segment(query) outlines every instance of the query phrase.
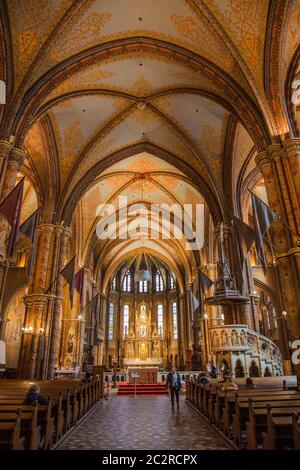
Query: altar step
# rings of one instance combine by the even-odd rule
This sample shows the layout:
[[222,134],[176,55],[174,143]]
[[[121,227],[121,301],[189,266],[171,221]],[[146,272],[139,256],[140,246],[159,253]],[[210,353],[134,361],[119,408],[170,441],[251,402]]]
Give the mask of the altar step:
[[[142,396],[149,395],[151,396],[156,395],[167,395],[168,391],[166,390],[165,385],[164,383],[160,384],[136,384],[136,395]],[[135,385],[130,383],[126,384],[119,384],[118,393],[118,395],[128,396],[129,395],[135,395]]]

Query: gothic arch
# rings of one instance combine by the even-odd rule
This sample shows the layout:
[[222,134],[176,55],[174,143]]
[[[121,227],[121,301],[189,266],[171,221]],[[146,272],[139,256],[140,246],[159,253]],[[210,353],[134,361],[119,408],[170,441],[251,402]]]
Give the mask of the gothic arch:
[[196,72],[200,72],[222,90],[227,98],[228,103],[232,103],[239,118],[248,129],[258,148],[262,150],[271,143],[270,133],[265,121],[257,107],[237,83],[230,78],[218,67],[206,59],[179,46],[157,39],[140,37],[112,41],[103,45],[99,45],[72,57],[56,66],[48,72],[34,84],[21,101],[15,100],[13,104],[13,109],[18,109],[17,115],[11,114],[6,129],[7,134],[13,133],[16,137],[16,144],[22,146],[25,135],[33,121],[35,115],[38,111],[40,104],[56,86],[76,72],[112,56],[117,56],[135,53],[150,53],[166,57],[184,64]]

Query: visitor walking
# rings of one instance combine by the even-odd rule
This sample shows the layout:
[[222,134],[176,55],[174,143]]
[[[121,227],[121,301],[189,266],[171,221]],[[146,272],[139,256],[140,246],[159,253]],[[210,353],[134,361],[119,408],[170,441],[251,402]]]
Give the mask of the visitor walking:
[[176,371],[175,367],[172,367],[171,371],[168,374],[166,380],[166,388],[170,390],[171,402],[172,406],[172,410],[174,410],[174,406],[175,398],[176,396],[177,409],[179,409],[180,408],[179,403],[179,393],[182,387],[180,376]]

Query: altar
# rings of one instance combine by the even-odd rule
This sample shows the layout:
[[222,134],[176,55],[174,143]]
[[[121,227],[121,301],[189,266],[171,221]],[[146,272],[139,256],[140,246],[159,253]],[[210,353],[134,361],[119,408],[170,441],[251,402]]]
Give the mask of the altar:
[[157,382],[157,376],[158,368],[153,368],[149,367],[145,368],[139,368],[141,367],[135,368],[131,367],[128,369],[129,383],[133,383],[135,382],[138,384],[156,384]]
[[[143,302],[135,313],[135,320],[130,324],[129,331],[125,330],[125,336],[123,342],[123,353],[122,366],[128,370],[137,369],[143,371],[143,377],[146,377],[150,369],[157,372],[162,362],[163,352],[163,343],[161,335],[158,333],[156,323],[151,320],[151,312],[147,310],[145,305]],[[155,383],[151,381],[150,383]]]

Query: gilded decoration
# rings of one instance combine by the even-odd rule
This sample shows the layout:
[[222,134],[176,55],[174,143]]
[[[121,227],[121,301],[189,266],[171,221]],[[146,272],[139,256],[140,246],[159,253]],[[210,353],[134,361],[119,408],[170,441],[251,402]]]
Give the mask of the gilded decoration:
[[[145,97],[149,94],[158,93],[166,89],[179,88],[199,88],[216,93],[220,93],[219,88],[214,83],[209,81],[200,73],[196,73],[187,69],[185,65],[175,61],[170,57],[156,55],[155,52],[141,53],[127,53],[124,58],[118,56],[112,57],[101,61],[101,65],[96,64],[87,69],[73,75],[65,80],[55,88],[46,98],[43,102],[47,102],[63,94],[79,90],[85,90],[97,88],[126,93]],[[131,71],[130,76],[133,82],[126,87],[124,83],[125,79],[124,75],[130,66]],[[155,77],[156,83],[152,82],[148,76],[152,69],[154,64],[158,70]],[[135,70],[136,61],[144,61],[144,72]],[[161,74],[167,78],[163,83],[159,82]],[[121,67],[123,71],[122,76],[118,73],[118,67]],[[160,63],[164,68],[158,69]]]
[[[264,43],[269,7],[269,1],[253,0],[228,0],[221,2],[214,0],[204,0],[216,19],[238,48],[242,57],[248,64],[256,79],[257,83],[261,86],[263,85]],[[195,0],[199,3],[199,0]]]
[[300,0],[294,0],[293,3],[292,9],[289,15],[287,29],[287,34],[285,46],[285,53],[283,54],[283,58],[285,69],[285,73],[287,73],[288,68],[290,65],[293,56],[300,42]]
[[228,52],[228,50],[217,37],[213,35],[211,36],[207,33],[211,28],[209,24],[202,18],[203,23],[199,21],[192,16],[187,16],[187,17],[173,13],[170,17],[171,20],[177,28],[178,32],[192,43],[197,44],[203,43],[204,37],[207,49],[217,51],[219,57],[223,62],[226,68],[232,66],[232,58]]
[[[69,22],[66,29],[60,36],[59,40],[52,45],[48,55],[44,58],[42,66],[34,77],[36,79],[59,62],[73,55],[91,47],[120,39],[132,37],[149,37],[175,44],[196,52],[223,68],[234,78],[238,78],[240,83],[247,89],[249,88],[241,73],[238,65],[231,55],[226,46],[203,17],[194,20],[192,16],[180,15],[171,11],[167,17],[164,25],[168,25],[165,31],[160,31],[161,17],[159,14],[160,21],[157,24],[157,30],[153,29],[126,29],[122,30],[123,26],[122,21],[120,25],[120,14],[117,8],[108,3],[110,12],[106,11],[97,12],[91,8],[85,15],[81,15],[79,23],[78,20],[79,15]],[[182,3],[179,10],[186,13],[192,10]],[[188,33],[190,25],[192,21],[192,33]],[[186,21],[186,17],[188,24],[181,26],[182,21]],[[116,30],[111,34],[104,34],[110,30]],[[209,40],[209,47],[206,46]],[[178,28],[183,30],[183,34]],[[194,40],[196,34],[197,40]]]
[[13,41],[15,72],[15,80],[14,84],[15,90],[23,77],[30,64],[59,21],[64,15],[68,9],[73,4],[72,0],[61,0],[58,2],[54,0],[11,0],[7,2],[11,25],[11,29],[13,36]]
[[109,84],[109,80],[114,76],[114,73],[107,71],[99,70],[92,72],[88,69],[78,74],[74,75],[63,82],[50,93],[47,97],[46,101],[49,101],[61,95],[79,90],[85,89],[93,89],[101,84],[105,81]]
[[128,90],[129,93],[135,96],[141,97],[142,96],[147,96],[154,92],[155,88],[142,74]]
[[[128,100],[123,98],[103,95],[100,99],[111,106],[111,110],[107,118],[91,130],[84,128],[84,113],[81,113],[80,117],[67,123],[64,122],[63,115],[56,114],[55,109],[50,113],[52,125],[55,132],[56,139],[60,157],[60,162],[61,180],[63,184],[69,176],[71,170],[81,154],[93,138],[99,135],[103,138],[106,128],[110,128],[109,124],[114,122],[122,111],[128,106]],[[70,99],[60,102],[58,106],[60,110],[72,111],[71,102],[77,99],[75,97]],[[77,111],[75,115],[73,112],[74,118],[79,115]],[[99,119],[103,118],[99,110]]]
[[79,22],[73,22],[72,26],[66,30],[64,34],[61,35],[60,40],[55,49],[50,56],[52,61],[55,62],[60,61],[68,56],[86,48],[90,47],[95,44],[95,37],[99,36],[104,26],[111,18],[112,14],[109,12],[100,13],[94,12],[91,13],[85,18]]

